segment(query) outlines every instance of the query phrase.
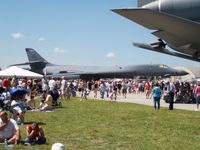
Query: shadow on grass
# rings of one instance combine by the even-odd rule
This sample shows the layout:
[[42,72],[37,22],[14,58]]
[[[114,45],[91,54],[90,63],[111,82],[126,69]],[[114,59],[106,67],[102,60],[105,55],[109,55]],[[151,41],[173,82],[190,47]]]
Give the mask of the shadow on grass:
[[[34,122],[35,121],[31,122],[24,122],[24,126],[25,125],[33,124]],[[40,125],[46,125],[46,123],[42,122],[36,122]]]

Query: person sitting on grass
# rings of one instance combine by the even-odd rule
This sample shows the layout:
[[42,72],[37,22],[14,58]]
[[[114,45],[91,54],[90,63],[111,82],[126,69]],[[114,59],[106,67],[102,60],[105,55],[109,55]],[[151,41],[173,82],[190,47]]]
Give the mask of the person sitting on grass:
[[38,108],[42,108],[45,104],[44,102],[46,97],[46,92],[43,91],[42,95],[40,97],[40,102],[39,106],[41,106]]
[[30,96],[30,99],[26,101],[27,104],[29,109],[27,110],[32,110],[36,108],[34,96]]
[[7,139],[8,144],[12,144],[19,143],[20,141],[20,130],[15,120],[13,119],[9,119],[7,113],[8,112],[2,111],[0,113],[0,143],[4,143]]
[[51,91],[47,91],[45,95],[45,97],[44,106],[41,108],[40,109],[41,111],[52,110],[52,105],[53,99],[51,95]]
[[43,128],[40,126],[39,125],[37,122],[36,122],[32,123],[33,124],[27,126],[26,130],[27,138],[25,140],[25,144],[30,145],[31,145],[40,144],[38,145],[44,144],[46,143],[46,139],[44,133]]

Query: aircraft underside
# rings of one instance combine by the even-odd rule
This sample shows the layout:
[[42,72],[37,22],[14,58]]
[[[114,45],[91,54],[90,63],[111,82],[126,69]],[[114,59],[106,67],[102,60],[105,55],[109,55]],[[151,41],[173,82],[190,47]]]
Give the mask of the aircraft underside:
[[[143,43],[134,43],[135,46],[153,51],[162,53],[187,59],[200,62],[200,22],[199,24],[200,18],[200,0],[138,0],[138,4],[139,8],[135,8],[115,9],[113,11],[151,30],[155,31],[151,33],[157,38],[157,41],[149,44]],[[166,45],[174,50],[166,49]]]

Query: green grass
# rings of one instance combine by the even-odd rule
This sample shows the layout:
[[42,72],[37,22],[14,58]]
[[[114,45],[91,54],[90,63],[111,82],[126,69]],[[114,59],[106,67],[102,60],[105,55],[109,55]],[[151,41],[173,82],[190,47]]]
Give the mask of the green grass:
[[[37,121],[42,123],[47,139],[47,144],[39,146],[30,146],[16,145],[13,149],[31,150],[33,149],[50,150],[52,144],[58,142],[62,143],[66,146],[68,150],[174,150],[178,149],[183,150],[193,150],[200,149],[200,113],[191,111],[177,110],[169,111],[167,108],[163,108],[159,111],[154,111],[153,107],[128,103],[120,103],[97,100],[79,101],[79,98],[73,98],[69,100],[62,101],[64,108],[57,108],[55,112],[27,112],[25,116],[26,122],[30,122]],[[20,126],[23,141],[25,137],[25,125]],[[0,149],[4,149],[4,147],[0,145]]]

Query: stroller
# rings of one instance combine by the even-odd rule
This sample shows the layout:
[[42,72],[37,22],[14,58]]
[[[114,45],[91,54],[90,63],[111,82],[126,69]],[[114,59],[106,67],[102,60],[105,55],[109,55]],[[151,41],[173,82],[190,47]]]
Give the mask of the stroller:
[[11,91],[10,89],[11,99],[11,106],[10,111],[12,115],[14,120],[17,120],[15,121],[19,124],[23,124],[24,122],[24,115],[27,109],[27,105],[24,98],[25,94],[28,92],[27,89],[12,89]]
[[51,91],[51,95],[53,99],[53,100],[52,104],[53,102],[52,106],[57,106],[62,107],[62,103],[59,101],[58,100],[58,99],[60,95],[57,89],[55,89]]

